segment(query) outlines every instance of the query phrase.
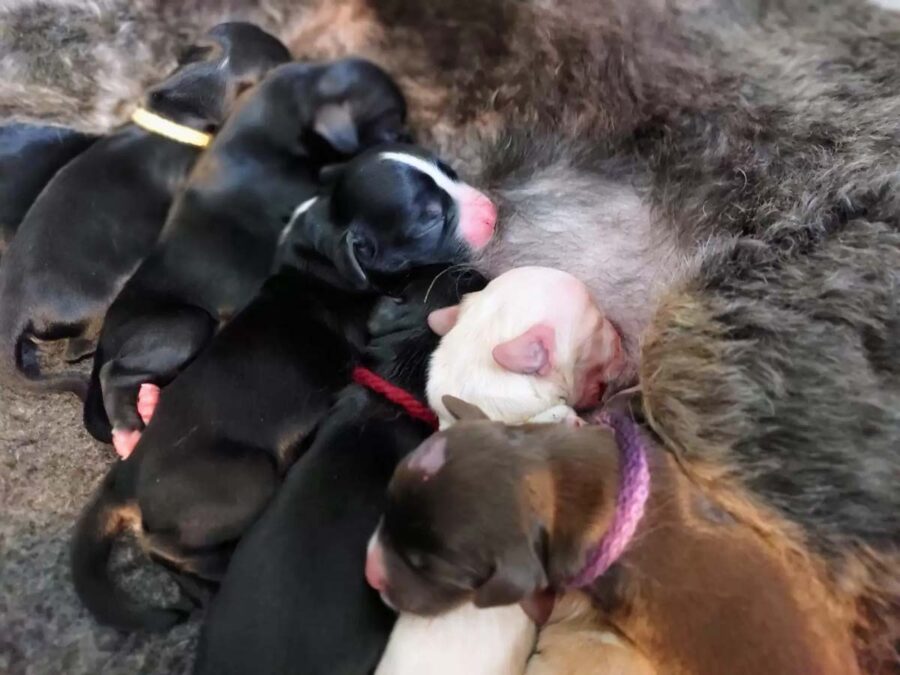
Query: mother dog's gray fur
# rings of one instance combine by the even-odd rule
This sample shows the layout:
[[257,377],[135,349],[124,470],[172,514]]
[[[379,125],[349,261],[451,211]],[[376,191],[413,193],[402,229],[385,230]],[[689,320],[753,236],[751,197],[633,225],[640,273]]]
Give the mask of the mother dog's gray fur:
[[352,50],[375,59],[396,74],[410,97],[412,119],[424,137],[493,189],[507,218],[484,263],[494,272],[525,261],[569,267],[589,280],[629,338],[633,353],[646,326],[641,369],[647,411],[655,430],[684,455],[729,466],[765,501],[802,527],[810,547],[826,561],[839,589],[863,600],[859,634],[872,672],[895,658],[900,591],[900,490],[892,489],[900,475],[900,245],[900,16],[855,1],[749,0],[431,0],[378,0],[154,3],[123,0],[36,3],[19,0],[0,8],[0,114],[72,123],[88,130],[102,130],[122,118],[144,84],[167,66],[173,44],[229,14],[274,29],[301,56],[331,56]]

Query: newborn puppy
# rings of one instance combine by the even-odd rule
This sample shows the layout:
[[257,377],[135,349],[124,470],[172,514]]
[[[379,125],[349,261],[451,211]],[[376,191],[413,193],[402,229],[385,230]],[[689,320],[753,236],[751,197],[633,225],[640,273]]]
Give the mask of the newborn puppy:
[[[625,362],[619,334],[597,306],[584,283],[567,273],[550,268],[524,267],[511,270],[492,280],[484,290],[465,297],[459,305],[434,312],[428,322],[443,338],[433,357],[429,372],[428,397],[431,407],[438,413],[443,429],[454,419],[443,405],[442,396],[452,395],[471,402],[481,408],[492,419],[512,424],[534,421],[557,421],[552,414],[562,408],[589,409],[599,404],[607,387],[621,372]],[[550,419],[536,419],[541,414]]]
[[516,605],[480,609],[469,602],[436,617],[425,617],[403,612],[399,615],[375,674],[380,675],[400,675],[424,673],[431,675],[513,675],[522,673],[535,645],[536,628],[531,618]]
[[430,153],[415,146],[398,144],[369,150],[342,166],[329,167],[325,175],[330,184],[328,192],[314,203],[283,235],[286,245],[311,251],[331,261],[345,277],[361,288],[377,287],[378,276],[395,274],[424,264],[455,261],[486,245],[492,236],[497,215],[495,207],[485,195],[461,181],[453,170]]
[[[415,418],[380,394],[356,383],[344,390],[316,432],[311,449],[293,466],[275,499],[238,545],[202,631],[195,673],[222,675],[252,673],[260,675],[302,672],[306,675],[346,675],[373,671],[393,626],[394,616],[363,579],[366,542],[383,508],[387,483],[398,461],[430,433],[431,425]],[[424,323],[429,310],[457,302],[460,293],[480,287],[484,281],[474,273],[426,268],[413,271],[409,283],[389,287],[400,299],[383,299],[373,315],[370,340],[362,362],[378,375],[422,400],[428,358],[437,340]]]
[[127,598],[109,577],[108,559],[113,541],[124,529],[134,529],[151,557],[181,574],[180,581],[221,579],[234,544],[271,498],[285,473],[305,446],[304,439],[331,404],[338,391],[350,382],[350,370],[365,342],[366,325],[375,296],[343,291],[310,275],[286,269],[267,281],[260,295],[222,329],[210,345],[161,396],[158,409],[130,458],[113,466],[79,523],[74,539],[72,565],[76,592],[99,622],[124,630],[167,628],[185,615],[182,609],[144,607]]
[[372,63],[349,59],[326,66],[294,63],[275,68],[257,87],[247,93],[190,175],[187,185],[173,206],[157,246],[124,287],[109,310],[101,332],[85,408],[85,426],[99,440],[113,442],[120,457],[130,454],[144,425],[136,405],[141,384],[166,385],[199,352],[219,326],[252,298],[271,270],[279,235],[295,211],[306,209],[317,188],[317,175],[323,159],[314,152],[310,134],[320,135],[322,142],[335,142],[338,150],[356,148],[347,138],[369,143],[392,140],[402,132],[406,104],[392,80]]
[[[86,385],[83,375],[72,373],[41,377],[34,341],[84,337],[73,345],[72,358],[90,354],[102,317],[120,289],[155,242],[175,194],[200,152],[200,148],[130,123],[93,144],[54,176],[28,213],[0,264],[0,377],[10,383],[37,390],[66,390],[84,396]],[[226,22],[211,29],[185,53],[172,75],[147,91],[143,105],[144,117],[161,116],[182,132],[205,138],[223,122],[239,92],[259,80],[268,69],[290,58],[280,41],[251,24]]]
[[0,254],[7,248],[26,213],[45,186],[58,170],[92,144],[97,137],[64,127],[19,123],[0,126]]
[[[532,425],[513,427],[483,419],[456,424],[428,439],[399,466],[390,484],[384,517],[367,557],[367,576],[387,602],[401,610],[434,616],[469,600],[484,608],[521,602],[535,610],[548,589],[556,593],[579,586],[591,598],[597,632],[614,630],[635,645],[633,660],[618,672],[647,672],[647,661],[659,671],[711,675],[858,674],[847,611],[828,597],[817,564],[791,540],[791,530],[760,509],[728,479],[688,477],[673,456],[642,439],[630,418],[611,418],[615,431],[598,426]],[[622,641],[582,641],[582,652],[565,648],[565,630],[560,640],[539,644],[533,672],[595,673],[597,665],[622,656]],[[464,418],[481,412],[449,396],[444,406]]]
[[[494,420],[510,423],[533,421],[581,423],[571,406],[589,407],[599,402],[603,384],[615,376],[623,359],[618,334],[595,305],[586,286],[568,273],[546,268],[518,268],[499,276],[481,291],[465,296],[459,305],[439,310],[429,317],[430,324],[444,337],[432,357],[427,388],[430,406],[440,412],[442,428],[453,421],[441,401],[445,394],[469,397],[488,410]],[[534,644],[534,625],[518,607],[479,610],[464,606],[436,619],[401,614],[378,670],[378,675],[401,675],[419,673],[424,666],[433,674],[464,672],[479,675],[521,672]]]

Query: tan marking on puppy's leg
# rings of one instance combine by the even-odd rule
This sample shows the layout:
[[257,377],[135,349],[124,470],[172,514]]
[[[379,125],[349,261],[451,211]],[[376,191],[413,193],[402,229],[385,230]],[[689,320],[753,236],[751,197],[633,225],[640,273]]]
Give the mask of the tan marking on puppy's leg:
[[140,538],[142,519],[140,510],[136,502],[130,502],[117,508],[108,520],[104,522],[105,528],[103,534],[104,538],[110,538],[118,535],[128,530],[132,531]]

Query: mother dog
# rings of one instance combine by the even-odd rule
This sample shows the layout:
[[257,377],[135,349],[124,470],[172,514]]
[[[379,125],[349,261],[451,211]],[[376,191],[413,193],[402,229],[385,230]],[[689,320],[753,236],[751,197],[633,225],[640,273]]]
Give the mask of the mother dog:
[[[466,165],[471,183],[489,183],[501,207],[499,232],[481,262],[490,274],[527,263],[562,267],[586,280],[625,340],[633,371],[641,374],[644,404],[653,430],[700,471],[724,471],[797,527],[798,544],[823,560],[834,592],[856,608],[860,655],[870,673],[895,658],[900,587],[897,559],[900,455],[900,300],[900,219],[897,117],[900,112],[900,73],[896,68],[900,16],[851,0],[811,3],[794,0],[561,0],[555,3],[507,0],[343,0],[332,2],[275,0],[264,5],[235,1],[235,17],[259,21],[306,55],[331,56],[353,52],[372,58],[397,75],[410,100],[412,121],[441,152]],[[2,12],[0,23],[38,36],[1,47],[0,109],[101,130],[116,120],[117,98],[132,85],[111,86],[110,77],[134,82],[163,67],[156,58],[133,59],[133,43],[95,16],[61,3],[18,2]],[[184,2],[162,16],[136,10],[128,39],[140,36],[147,54],[174,38],[174,26],[214,23],[203,3]],[[84,27],[85,40],[67,40],[42,32],[43,21],[65,10],[69,28]],[[127,0],[110,0],[101,11],[114,15]],[[98,69],[111,52],[125,66]]]

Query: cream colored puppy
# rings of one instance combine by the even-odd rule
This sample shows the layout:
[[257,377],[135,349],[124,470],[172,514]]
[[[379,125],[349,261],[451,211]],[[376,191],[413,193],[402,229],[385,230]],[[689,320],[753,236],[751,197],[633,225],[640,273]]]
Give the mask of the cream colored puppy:
[[[592,408],[599,403],[608,383],[622,372],[625,360],[618,333],[601,312],[584,284],[569,274],[550,268],[522,267],[498,276],[482,291],[465,296],[460,305],[432,312],[428,324],[443,338],[432,358],[427,389],[429,404],[438,413],[442,429],[456,421],[440,400],[447,393],[477,405],[492,419],[510,424],[530,422],[581,422],[573,409]],[[470,603],[436,618],[401,613],[375,675],[521,675],[535,644],[536,627],[519,605],[479,610]]]
[[520,424],[529,421],[555,421],[553,408],[567,406],[578,410],[592,408],[599,404],[608,384],[616,379],[624,369],[625,357],[619,334],[594,301],[586,285],[570,274],[550,268],[524,267],[514,269],[494,279],[482,291],[465,296],[460,305],[433,312],[428,319],[432,329],[444,337],[432,357],[427,390],[429,403],[439,416],[442,429],[454,421],[440,399],[447,393],[477,406],[492,419],[510,424]]
[[438,617],[423,617],[405,613],[400,615],[392,633],[387,647],[376,671],[376,675],[522,675],[535,644],[535,626],[518,605],[480,609],[471,604],[466,604]]

